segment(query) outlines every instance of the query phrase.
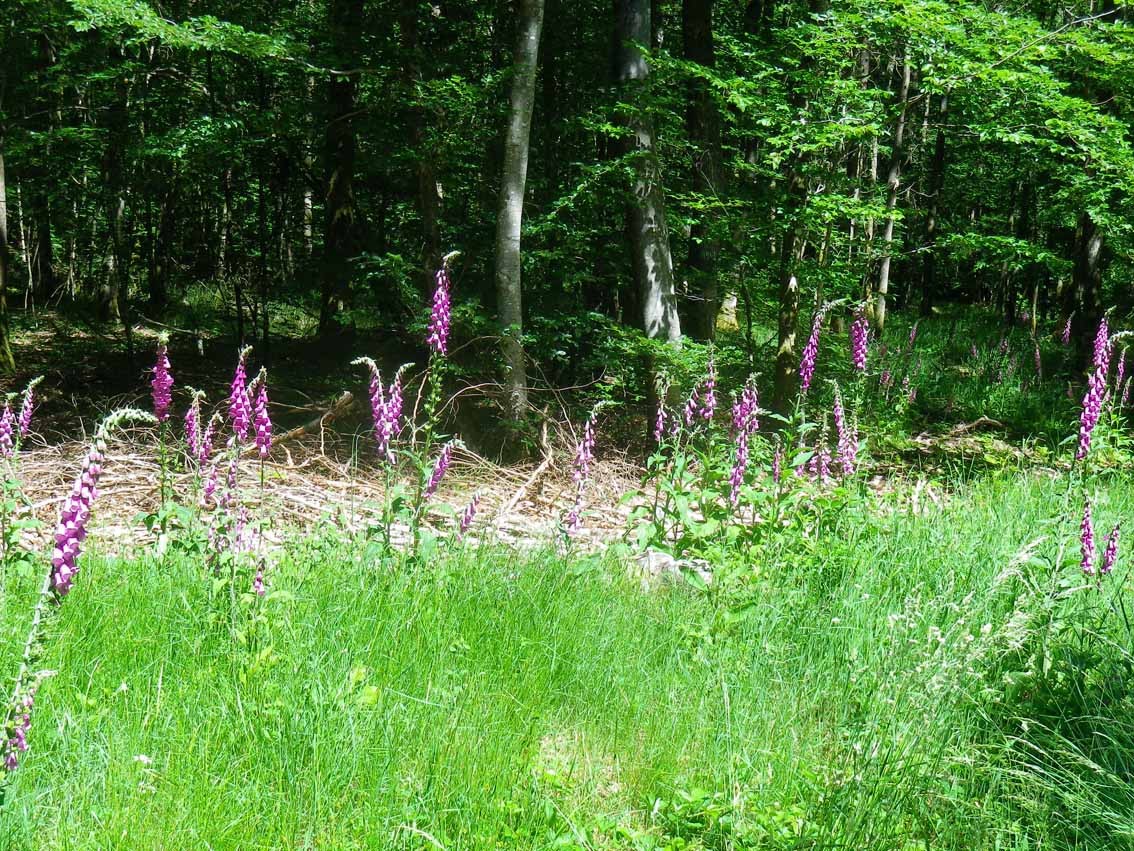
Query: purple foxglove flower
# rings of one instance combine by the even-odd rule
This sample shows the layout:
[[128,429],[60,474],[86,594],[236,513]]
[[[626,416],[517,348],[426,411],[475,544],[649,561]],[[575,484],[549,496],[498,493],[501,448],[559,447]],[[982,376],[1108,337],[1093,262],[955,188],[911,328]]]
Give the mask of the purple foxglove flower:
[[836,462],[845,477],[854,475],[857,465],[858,439],[854,429],[847,423],[840,392],[836,389],[833,411],[833,418],[836,430],[837,442]]
[[443,446],[435,462],[434,466],[423,495],[423,499],[428,499],[433,496],[442,480],[452,461],[453,449],[454,444],[451,440]]
[[715,413],[716,407],[716,397],[715,393],[716,381],[716,372],[714,360],[711,356],[708,363],[706,378],[704,382],[704,393],[702,401],[701,416],[706,422],[711,422]]
[[207,477],[206,477],[201,497],[201,507],[206,508],[212,505],[216,504],[216,492],[218,488],[218,465],[215,461],[210,467]]
[[[565,521],[566,528],[569,533],[577,531],[581,524],[581,516],[583,505],[583,499],[592,463],[594,458],[596,409],[589,416],[584,426],[582,437],[577,447],[572,478],[576,486],[576,500]],[[687,407],[687,417],[690,411]]]
[[168,335],[162,334],[159,338],[156,352],[155,363],[152,369],[153,376],[151,384],[154,413],[160,423],[168,420],[170,411],[172,387],[174,383],[167,349]]
[[582,438],[578,444],[574,461],[573,480],[577,484],[586,480],[589,475],[591,463],[593,462],[595,442],[594,425],[594,413],[585,422]]
[[473,496],[465,508],[461,516],[458,528],[458,538],[463,538],[472,524],[478,510],[481,495],[478,491]]
[[243,442],[247,439],[251,425],[252,414],[247,385],[246,359],[252,347],[245,347],[239,352],[237,365],[231,386],[229,401],[229,415],[234,432],[239,442]]
[[35,407],[35,388],[42,380],[42,375],[32,380],[25,389],[19,416],[18,419],[18,434],[21,441],[28,435]]
[[426,341],[433,353],[443,356],[447,354],[449,336],[451,325],[451,284],[446,262],[436,272],[436,283],[433,298],[431,317]]
[[1061,344],[1064,346],[1068,346],[1070,342],[1072,327],[1072,316],[1068,316],[1062,330],[1060,337]]
[[199,458],[201,445],[200,408],[201,394],[194,391],[190,405],[186,412],[184,420],[185,438],[189,454],[195,459]]
[[1076,453],[1076,460],[1083,460],[1089,453],[1093,431],[1100,418],[1107,386],[1107,379],[1109,371],[1109,352],[1104,349],[1097,353],[1105,359],[1095,367],[1088,379],[1086,392],[1082,401],[1082,409],[1080,417],[1079,444]]
[[745,430],[741,430],[737,433],[736,440],[735,460],[729,478],[731,488],[730,495],[730,502],[734,507],[739,503],[740,490],[743,484],[749,460],[749,433]]
[[403,365],[396,373],[394,380],[388,388],[383,387],[380,373],[375,362],[369,358],[359,358],[351,363],[367,366],[370,372],[369,394],[374,431],[379,458],[390,464],[395,463],[396,457],[392,447],[392,442],[400,433],[402,429],[403,395],[403,373],[411,364]]
[[857,372],[864,373],[867,366],[868,343],[869,337],[869,324],[864,310],[860,307],[855,313],[850,329],[851,357],[853,369]]
[[777,441],[774,451],[772,462],[772,473],[773,483],[779,484],[782,477],[783,449],[782,445]]
[[0,416],[0,457],[8,459],[12,458],[14,451],[14,439],[15,417],[12,411],[10,403],[6,401],[4,404],[4,410],[2,416]]
[[261,562],[258,566],[252,582],[252,590],[254,594],[260,597],[265,596],[266,591],[266,587],[264,579],[264,567]]
[[27,736],[31,726],[31,714],[34,707],[35,696],[39,685],[39,680],[35,679],[21,696],[17,697],[9,712],[10,721],[7,731],[8,736],[4,744],[3,761],[4,770],[9,773],[15,771],[18,766],[21,755],[28,750]]
[[917,337],[920,319],[913,324],[909,333],[907,344],[907,351],[912,350]]
[[1100,321],[1094,342],[1093,355],[1093,366],[1097,369],[1101,367],[1104,363],[1109,366],[1111,358],[1111,347],[1107,317],[1104,315]]
[[203,466],[211,459],[216,436],[223,424],[223,417],[218,413],[213,415],[207,425],[201,440],[197,454],[197,459],[199,466]]
[[759,429],[758,410],[758,392],[754,380],[750,377],[732,407],[732,424],[734,432],[738,434],[743,433],[750,435]]
[[887,368],[882,371],[880,378],[880,386],[888,393],[893,384],[893,373]]
[[699,405],[699,392],[697,387],[694,387],[688,399],[684,409],[683,417],[686,428],[692,428],[697,416]]
[[105,441],[97,436],[84,459],[82,468],[63,507],[54,534],[51,585],[56,597],[61,599],[69,592],[78,569],[77,561],[82,543],[85,537],[92,504],[97,495],[97,486],[101,473],[106,450]]
[[268,411],[269,400],[266,387],[267,379],[266,369],[262,369],[256,383],[257,391],[255,395],[254,416],[255,444],[261,459],[266,459],[269,455],[272,443],[272,425]]
[[1115,396],[1119,398],[1119,405],[1123,404],[1122,392],[1126,369],[1126,360],[1127,350],[1124,348],[1116,369],[1115,385]]
[[999,352],[1001,355],[1005,355],[1008,353],[1010,345],[1007,337],[1002,337],[998,347]]
[[824,436],[823,440],[816,448],[814,453],[808,463],[808,472],[821,484],[826,482],[830,477],[830,470],[832,458]]
[[825,310],[821,309],[814,315],[810,334],[803,351],[799,369],[800,383],[800,390],[802,394],[806,394],[812,381],[817,359],[819,339]]
[[665,433],[666,419],[667,415],[664,402],[664,393],[658,403],[653,432],[655,443],[659,445],[664,441]]
[[1089,576],[1095,574],[1095,542],[1090,500],[1085,500],[1083,515],[1080,526],[1081,562],[1081,566],[1083,573]]
[[1120,525],[1116,523],[1107,539],[1102,564],[1100,568],[1100,573],[1104,575],[1111,573],[1116,563],[1118,552],[1120,529]]

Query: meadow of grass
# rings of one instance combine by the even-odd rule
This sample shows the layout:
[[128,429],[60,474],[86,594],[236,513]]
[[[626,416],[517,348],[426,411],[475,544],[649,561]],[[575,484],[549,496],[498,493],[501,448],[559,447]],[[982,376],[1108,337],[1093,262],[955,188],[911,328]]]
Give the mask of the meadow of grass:
[[[1134,728],[1131,641],[1122,600],[1130,585],[1125,563],[1095,592],[1077,571],[1076,496],[1063,480],[1015,470],[958,485],[945,506],[914,516],[900,491],[844,510],[819,535],[770,538],[730,579],[701,590],[680,582],[645,591],[627,572],[618,547],[601,557],[452,546],[426,565],[392,557],[368,560],[356,543],[332,536],[289,543],[256,619],[236,627],[193,556],[88,557],[78,586],[58,615],[41,666],[57,671],[40,691],[26,759],[12,776],[0,822],[4,848],[517,848],[642,849],[753,848],[1134,848]],[[5,647],[16,654],[37,581],[11,576],[3,610]],[[1130,479],[1117,477],[1095,483],[1099,525],[1131,510]]]

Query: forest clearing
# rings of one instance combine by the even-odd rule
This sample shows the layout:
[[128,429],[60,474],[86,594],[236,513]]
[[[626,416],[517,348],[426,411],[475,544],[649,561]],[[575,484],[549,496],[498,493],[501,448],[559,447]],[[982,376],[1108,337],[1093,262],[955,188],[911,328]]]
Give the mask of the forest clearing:
[[1134,505],[1131,381],[1134,377],[1134,31],[1126,4],[907,0],[237,0],[11,0],[0,13],[0,841],[4,849],[565,849],[613,851],[1134,849],[1134,644],[1128,528]]

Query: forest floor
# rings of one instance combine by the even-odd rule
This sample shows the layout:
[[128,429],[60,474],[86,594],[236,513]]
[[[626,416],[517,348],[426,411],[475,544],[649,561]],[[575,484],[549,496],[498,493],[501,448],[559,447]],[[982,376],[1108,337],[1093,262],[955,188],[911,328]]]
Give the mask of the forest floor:
[[[772,434],[758,432],[742,513],[727,503],[733,439],[720,421],[650,460],[618,439],[646,426],[635,410],[610,411],[600,423],[580,530],[568,537],[579,413],[548,418],[537,454],[525,462],[501,463],[462,445],[423,519],[435,543],[420,549],[405,525],[385,526],[388,479],[373,450],[368,411],[341,395],[365,392],[346,352],[318,355],[338,368],[316,376],[299,341],[280,344],[271,379],[277,439],[268,461],[241,455],[236,490],[260,534],[253,561],[217,553],[211,536],[224,511],[199,509],[200,478],[175,456],[168,472],[177,514],[160,521],[162,469],[153,427],[128,430],[112,438],[75,589],[50,617],[32,728],[0,814],[0,844],[8,849],[189,848],[573,849],[577,851],[785,851],[802,848],[947,849],[1134,849],[1134,641],[1125,601],[1134,586],[1125,551],[1111,577],[1083,577],[1078,560],[1082,501],[1093,504],[1100,552],[1108,529],[1132,512],[1133,463],[1116,413],[1100,425],[1091,465],[1072,464],[1066,436],[1075,420],[1060,379],[1035,382],[990,334],[979,370],[945,321],[923,329],[919,350],[879,359],[875,372],[901,368],[922,393],[887,396],[881,384],[841,377],[865,438],[856,475],[828,483],[785,469],[784,485],[772,485]],[[46,374],[32,436],[17,456],[21,496],[41,525],[23,530],[28,559],[6,558],[0,574],[0,649],[11,665],[20,658],[43,569],[42,554],[98,415],[122,403],[148,408],[147,366],[130,366],[115,340],[46,314],[16,339],[30,374]],[[172,351],[178,385],[204,386],[213,402],[226,398],[232,348],[219,338]],[[642,529],[640,508],[667,488],[663,511],[679,539]],[[479,493],[480,511],[467,537],[455,534],[462,506]],[[835,373],[843,351],[839,340],[820,354],[822,367]],[[826,419],[831,399],[814,393],[811,416]],[[1045,340],[1047,363],[1066,367],[1066,354]],[[477,391],[459,383],[451,411]],[[254,593],[253,570],[265,571],[267,593]],[[808,425],[797,437],[810,445],[823,426]]]

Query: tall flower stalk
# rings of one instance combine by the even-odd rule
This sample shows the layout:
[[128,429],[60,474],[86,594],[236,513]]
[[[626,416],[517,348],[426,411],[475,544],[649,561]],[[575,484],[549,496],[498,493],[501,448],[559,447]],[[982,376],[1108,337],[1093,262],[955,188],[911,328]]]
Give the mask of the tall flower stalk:
[[1111,353],[1111,348],[1106,316],[1103,316],[1095,340],[1092,370],[1087,383],[1087,389],[1082,401],[1078,446],[1075,455],[1076,460],[1084,460],[1089,453],[1093,432],[1100,419],[1107,390]]
[[27,733],[30,728],[33,701],[40,682],[49,672],[33,670],[44,649],[43,641],[45,625],[71,591],[80,569],[78,560],[86,537],[91,512],[107,451],[107,439],[113,431],[128,423],[156,425],[157,420],[151,413],[127,408],[112,412],[100,425],[84,458],[81,469],[63,506],[53,535],[54,547],[49,568],[45,573],[38,599],[33,609],[29,632],[25,642],[12,696],[8,703],[3,726],[5,738],[4,776],[0,783],[0,803],[11,775],[19,763],[19,758],[27,749]]
[[869,323],[864,309],[860,306],[855,312],[850,329],[851,355],[852,367],[856,373],[864,374],[867,367],[868,344],[869,338]]
[[1080,564],[1082,572],[1088,576],[1093,576],[1095,572],[1095,540],[1091,506],[1089,498],[1084,504],[1083,514],[1080,525],[1080,542],[1081,560]]
[[168,424],[172,401],[172,390],[174,383],[168,352],[168,334],[164,332],[159,335],[154,364],[152,368],[151,392],[154,415],[158,423],[159,437],[160,503],[164,506],[170,497],[172,488],[170,478],[168,446]]
[[594,460],[595,438],[595,421],[598,410],[597,405],[585,422],[581,438],[577,445],[573,466],[572,478],[575,488],[575,500],[566,517],[565,526],[568,535],[572,535],[578,531],[581,526],[585,492],[590,478],[591,466]]
[[250,345],[239,350],[237,364],[230,388],[229,401],[229,417],[233,432],[240,444],[247,440],[251,426],[252,416],[251,402],[249,398],[247,383],[247,358],[251,350]]

